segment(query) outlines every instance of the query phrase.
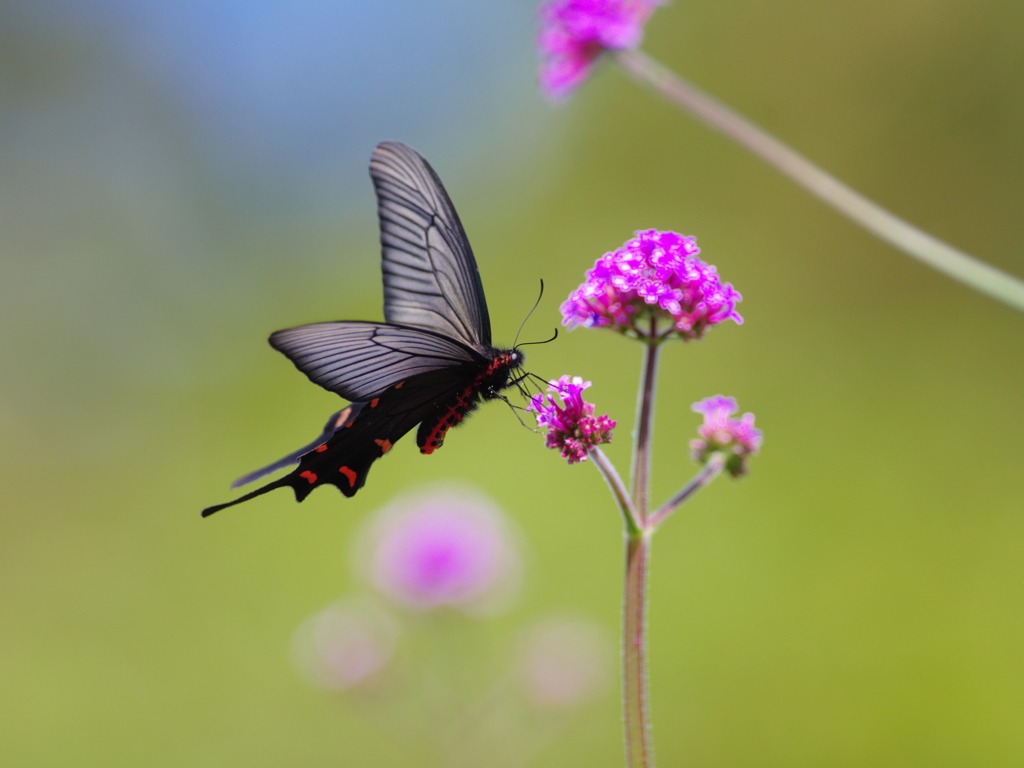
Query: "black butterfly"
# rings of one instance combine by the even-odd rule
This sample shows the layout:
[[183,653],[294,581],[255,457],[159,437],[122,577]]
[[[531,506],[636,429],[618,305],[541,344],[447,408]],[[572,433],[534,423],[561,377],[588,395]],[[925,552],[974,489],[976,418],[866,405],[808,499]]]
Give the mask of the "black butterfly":
[[441,447],[447,430],[459,424],[480,402],[501,397],[500,391],[522,380],[513,376],[525,360],[520,351],[492,348],[489,316],[475,259],[460,220],[435,171],[415,150],[399,142],[383,142],[374,150],[369,169],[376,191],[381,232],[385,323],[345,321],[312,324],[275,332],[269,341],[314,382],[352,402],[330,418],[318,439],[271,465],[238,479],[234,488],[298,461],[298,467],[287,475],[233,501],[204,509],[203,516],[289,485],[300,503],[316,487],[330,483],[350,498],[364,485],[370,466],[418,423],[417,444],[426,455]]

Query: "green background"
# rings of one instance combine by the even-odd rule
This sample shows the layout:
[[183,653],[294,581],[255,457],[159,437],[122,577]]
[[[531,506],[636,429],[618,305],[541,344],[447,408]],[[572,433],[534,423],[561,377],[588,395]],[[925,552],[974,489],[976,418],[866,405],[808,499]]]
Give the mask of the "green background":
[[[639,88],[608,63],[567,103],[553,110],[531,93],[530,7],[525,5],[505,131],[492,128],[463,157],[449,136],[402,136],[433,161],[459,210],[477,253],[497,342],[510,343],[543,278],[548,290],[523,337],[547,338],[561,302],[594,259],[644,227],[697,235],[705,259],[742,293],[745,324],[716,327],[702,342],[665,348],[655,428],[654,496],[664,499],[693,473],[686,446],[698,422],[689,404],[717,392],[735,396],[766,434],[763,450],[742,482],[720,479],[667,524],[655,541],[650,608],[651,687],[656,750],[663,766],[1018,766],[1024,763],[1024,397],[1024,316],[928,270],[856,228],[747,154]],[[28,100],[88,99],[87,77],[60,68],[68,49],[44,35],[6,45],[0,106],[0,257],[0,431],[0,764],[15,766],[121,766],[435,765],[426,750],[400,745],[335,697],[307,687],[288,663],[287,645],[297,623],[355,587],[347,553],[357,526],[398,491],[438,479],[467,480],[496,500],[522,526],[530,549],[525,596],[513,612],[487,625],[486,641],[501,649],[524,622],[556,611],[591,617],[615,635],[620,609],[621,540],[617,512],[592,466],[567,466],[500,406],[487,406],[430,458],[403,440],[353,501],[321,490],[300,506],[281,491],[202,522],[199,509],[230,498],[229,480],[309,440],[338,399],[312,386],[263,341],[273,329],[319,320],[382,317],[372,192],[364,176],[351,202],[308,217],[284,204],[247,217],[222,212],[232,191],[203,181],[201,164],[181,148],[179,182],[139,194],[23,152],[11,119]],[[643,48],[910,222],[1006,270],[1024,276],[1024,5],[1008,1],[679,2],[653,15]],[[589,398],[621,423],[609,453],[625,473],[641,350],[613,334],[580,330],[529,351],[529,368],[547,378],[569,373],[594,381]],[[530,765],[621,765],[620,718],[614,692],[579,713]],[[177,118],[158,93],[125,97],[154,115],[155,133]],[[511,158],[503,149],[516,129],[517,109],[533,127]],[[195,258],[181,244],[199,227],[213,233]]]

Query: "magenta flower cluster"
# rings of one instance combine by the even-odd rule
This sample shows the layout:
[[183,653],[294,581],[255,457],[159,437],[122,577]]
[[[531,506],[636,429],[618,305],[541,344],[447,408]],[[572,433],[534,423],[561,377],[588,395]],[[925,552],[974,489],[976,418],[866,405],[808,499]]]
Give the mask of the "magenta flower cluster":
[[587,279],[562,304],[563,323],[569,327],[609,327],[643,336],[651,335],[640,322],[653,316],[672,320],[673,330],[686,340],[700,338],[708,327],[730,319],[740,324],[744,321],[734,308],[743,297],[729,284],[721,282],[716,269],[696,257],[700,252],[695,239],[669,231],[641,230],[620,248],[602,256],[586,274]]
[[547,0],[539,10],[541,25],[537,44],[542,60],[539,78],[542,89],[551,99],[563,99],[586,79],[596,58],[604,49],[627,49],[635,47],[642,39],[643,25],[657,6],[652,0]]
[[[579,377],[570,377],[566,375],[555,381],[551,381],[547,391],[554,394],[538,394],[533,396],[527,410],[535,412],[538,426],[547,428],[546,447],[560,450],[561,456],[571,464],[587,460],[587,451],[602,443],[609,442],[616,423],[606,415],[594,417],[594,405],[583,400],[582,391],[591,386],[591,382],[585,382]],[[554,395],[561,399],[561,406],[556,400]]]
[[748,457],[757,454],[762,443],[762,432],[754,427],[754,414],[748,412],[738,419],[730,417],[738,411],[737,401],[733,398],[717,395],[692,404],[692,411],[704,414],[704,423],[698,429],[699,438],[691,441],[690,446],[693,460],[704,465],[714,452],[722,452],[726,459],[725,470],[734,477],[746,474]]

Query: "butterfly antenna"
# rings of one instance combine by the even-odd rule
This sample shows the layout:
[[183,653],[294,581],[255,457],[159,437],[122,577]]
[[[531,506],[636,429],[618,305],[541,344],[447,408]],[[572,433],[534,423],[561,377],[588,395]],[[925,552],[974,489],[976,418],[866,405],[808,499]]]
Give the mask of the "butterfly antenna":
[[517,346],[535,345],[540,344],[544,344],[549,343],[557,339],[558,335],[558,331],[557,326],[554,330],[553,336],[547,340],[543,341],[533,342],[525,342]]
[[524,326],[538,306],[543,296],[544,290],[544,283],[542,278],[540,281],[540,289],[538,297],[535,303],[522,322],[517,332],[513,345],[513,349],[517,348],[518,343],[518,339]]

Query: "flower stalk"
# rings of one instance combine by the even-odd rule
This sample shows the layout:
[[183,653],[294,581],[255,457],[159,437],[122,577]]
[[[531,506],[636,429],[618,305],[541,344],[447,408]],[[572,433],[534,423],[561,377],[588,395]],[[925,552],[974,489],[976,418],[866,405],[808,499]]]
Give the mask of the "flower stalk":
[[660,345],[657,330],[657,317],[653,313],[650,318],[649,335],[645,340],[643,365],[637,405],[637,417],[632,468],[632,499],[640,530],[625,529],[625,571],[622,650],[623,706],[627,768],[647,768],[653,765],[646,662],[647,565],[650,547],[648,516],[650,492],[650,461],[654,410]]
[[569,327],[606,328],[642,342],[644,350],[638,394],[629,490],[599,445],[610,440],[616,423],[607,416],[595,416],[595,407],[581,396],[591,383],[569,375],[548,382],[547,392],[533,395],[527,410],[534,412],[539,426],[546,430],[545,443],[570,464],[590,460],[604,477],[623,517],[625,553],[622,650],[623,717],[627,768],[653,768],[654,762],[649,710],[646,636],[647,584],[651,538],[657,526],[690,497],[724,471],[737,478],[746,472],[749,457],[757,453],[762,439],[751,412],[736,420],[737,401],[719,394],[693,404],[692,409],[705,417],[697,438],[690,442],[691,456],[702,468],[696,477],[652,515],[650,496],[654,410],[661,345],[668,340],[694,341],[703,338],[709,329],[728,320],[740,324],[744,321],[735,308],[742,298],[732,285],[721,280],[715,267],[697,258],[700,253],[695,237],[651,229],[638,231],[623,246],[598,258],[584,281],[561,306],[563,323]]
[[1024,280],[989,265],[906,222],[846,185],[770,134],[638,49],[621,49],[608,51],[631,77],[654,90],[676,105],[754,154],[843,215],[881,239],[940,272],[1012,307],[1024,311]]
[[646,339],[640,389],[638,395],[636,428],[632,467],[632,492],[633,504],[641,527],[646,527],[650,489],[650,456],[653,427],[654,402],[659,358],[660,342],[657,337],[657,318],[652,315],[650,319],[650,336]]
[[622,657],[623,663],[623,702],[626,760],[626,768],[652,768],[654,764],[650,725],[646,660],[646,608],[647,570],[650,551],[650,531],[641,531],[625,536],[626,560],[624,593]]
[[707,464],[693,479],[647,519],[647,530],[652,533],[659,527],[662,522],[687,500],[698,491],[709,484],[721,473],[726,464],[726,459],[720,452],[716,452],[709,460]]
[[588,451],[588,455],[605,479],[613,495],[620,507],[627,536],[637,535],[643,530],[643,525],[637,515],[631,496],[613,464],[599,448],[595,446]]

